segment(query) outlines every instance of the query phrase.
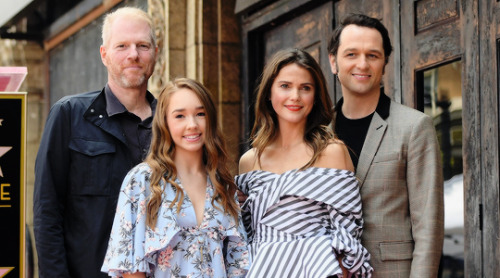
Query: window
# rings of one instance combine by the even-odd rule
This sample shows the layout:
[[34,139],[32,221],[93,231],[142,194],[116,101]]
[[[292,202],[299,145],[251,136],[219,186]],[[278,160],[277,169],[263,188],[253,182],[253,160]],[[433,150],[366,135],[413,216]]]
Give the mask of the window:
[[417,77],[418,84],[419,82],[417,100],[419,109],[433,118],[434,124],[441,149],[443,166],[445,211],[445,236],[440,271],[440,277],[464,277],[464,198],[462,152],[462,107],[461,74],[462,64],[460,60],[420,72]]

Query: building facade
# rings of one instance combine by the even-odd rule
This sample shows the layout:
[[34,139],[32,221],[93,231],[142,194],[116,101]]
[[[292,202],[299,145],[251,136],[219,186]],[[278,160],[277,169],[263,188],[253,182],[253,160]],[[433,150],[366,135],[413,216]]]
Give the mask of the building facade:
[[[33,187],[33,165],[44,122],[50,106],[62,96],[98,89],[106,84],[106,72],[99,55],[100,27],[104,13],[122,6],[138,6],[149,12],[155,20],[160,50],[160,56],[149,87],[153,93],[158,93],[164,83],[171,78],[185,76],[198,79],[210,89],[216,99],[220,118],[234,164],[232,170],[236,174],[238,157],[248,148],[248,138],[253,122],[254,90],[266,59],[277,50],[287,47],[304,48],[318,60],[328,80],[331,97],[336,100],[341,96],[340,86],[330,73],[326,48],[330,33],[347,13],[363,13],[380,19],[388,29],[393,43],[394,51],[387,65],[383,82],[385,92],[396,101],[425,112],[433,117],[441,146],[445,178],[446,236],[442,264],[442,277],[500,277],[499,221],[500,217],[499,172],[500,70],[500,0],[223,0],[83,0],[77,1],[33,0],[0,26],[0,57],[4,66],[28,66],[28,76],[21,90],[28,91],[28,127],[27,204],[31,206]],[[31,227],[32,215],[28,213],[27,220]]]

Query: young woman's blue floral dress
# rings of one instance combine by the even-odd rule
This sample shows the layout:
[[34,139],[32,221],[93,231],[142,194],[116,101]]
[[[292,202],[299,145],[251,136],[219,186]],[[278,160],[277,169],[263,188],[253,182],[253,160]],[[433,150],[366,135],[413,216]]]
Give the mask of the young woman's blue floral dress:
[[[185,192],[180,212],[177,215],[177,204],[170,208],[171,203],[176,196],[175,186],[162,184],[164,192],[161,206],[158,213],[158,220],[154,231],[146,225],[146,205],[150,194],[149,183],[151,172],[150,167],[145,163],[141,163],[129,172],[123,182],[107,251],[102,270],[115,277],[121,277],[123,273],[145,272],[147,276],[158,278],[167,277],[245,277],[249,264],[249,256],[246,243],[246,235],[240,218],[237,224],[232,216],[214,207],[210,202],[214,192],[213,186],[208,176],[203,221],[198,227],[193,206],[189,198]],[[182,187],[179,180],[175,181]]]

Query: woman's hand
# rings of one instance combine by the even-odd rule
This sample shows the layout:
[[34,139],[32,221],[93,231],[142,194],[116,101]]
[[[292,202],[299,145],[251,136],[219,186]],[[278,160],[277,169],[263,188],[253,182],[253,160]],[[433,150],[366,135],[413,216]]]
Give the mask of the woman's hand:
[[340,266],[342,270],[343,276],[343,278],[347,278],[351,277],[349,271],[343,266],[342,261],[343,256],[339,255],[337,255],[337,258]]
[[240,208],[246,200],[248,196],[244,194],[244,193],[239,190],[237,190],[238,201],[240,205]]
[[123,274],[123,277],[126,278],[146,278],[146,276],[144,272],[135,272],[137,273],[127,274]]

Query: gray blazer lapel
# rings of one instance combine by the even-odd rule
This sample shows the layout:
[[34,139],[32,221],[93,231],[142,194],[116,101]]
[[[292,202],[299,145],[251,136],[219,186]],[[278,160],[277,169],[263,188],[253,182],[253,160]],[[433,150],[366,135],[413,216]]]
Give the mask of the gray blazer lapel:
[[376,111],[373,116],[372,120],[368,129],[367,135],[360,155],[359,160],[356,171],[356,175],[360,182],[360,187],[363,186],[367,173],[378,150],[381,143],[387,127],[387,122],[382,119]]

